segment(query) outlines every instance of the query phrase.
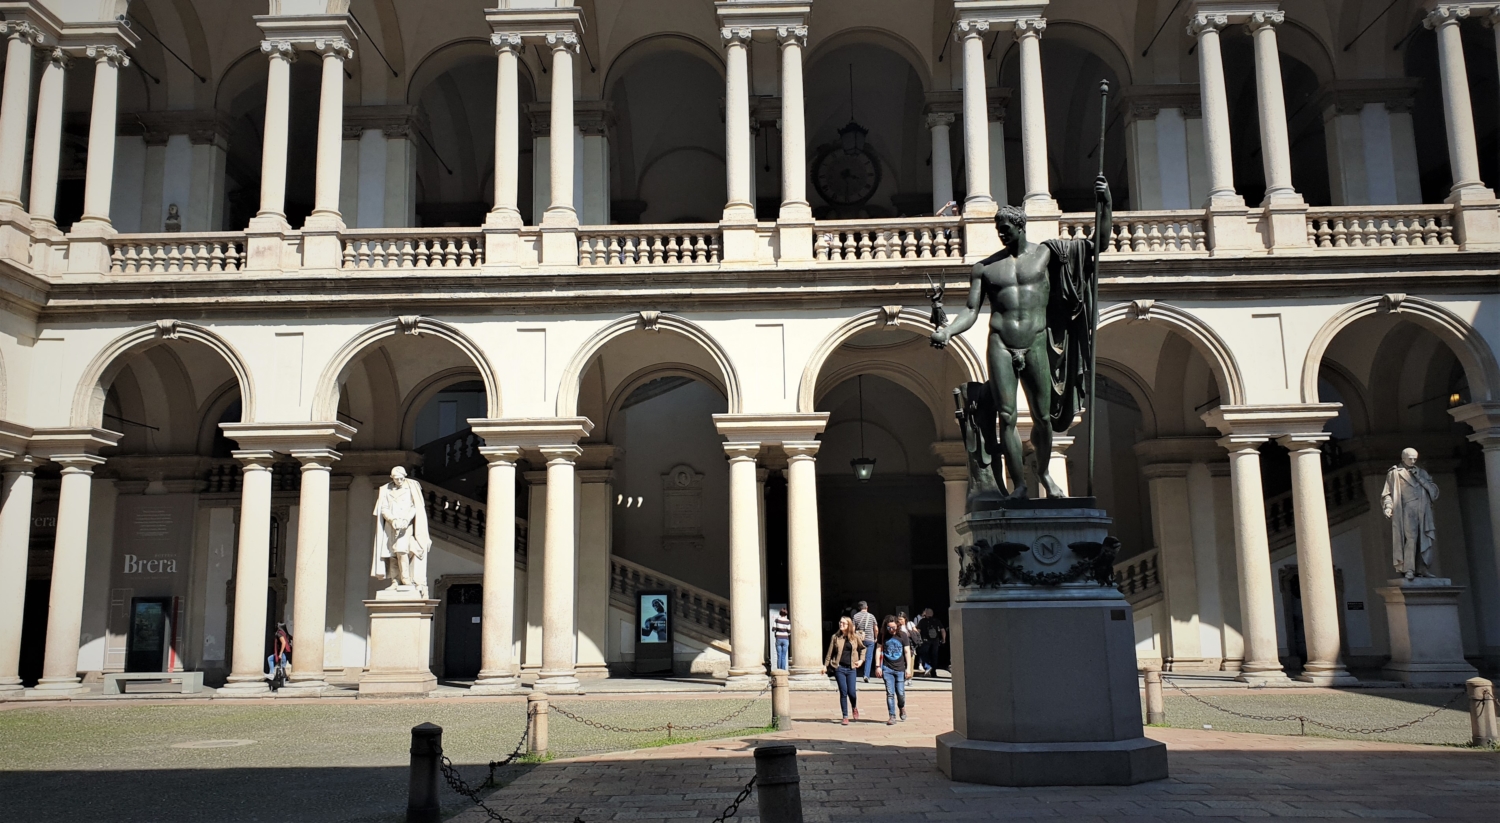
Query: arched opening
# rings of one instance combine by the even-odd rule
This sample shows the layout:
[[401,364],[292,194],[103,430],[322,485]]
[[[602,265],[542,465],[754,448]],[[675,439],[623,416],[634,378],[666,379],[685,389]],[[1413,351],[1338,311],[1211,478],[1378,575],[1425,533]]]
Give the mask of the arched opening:
[[715,53],[693,40],[675,36],[663,36],[638,42],[625,50],[610,69],[604,97],[612,104],[616,124],[610,132],[609,161],[612,223],[711,223],[720,220],[727,197],[723,115],[702,101],[721,100],[724,94],[723,66],[713,62]]
[[[1430,329],[1397,312],[1365,316],[1339,329],[1323,353],[1319,371],[1320,400],[1339,400],[1346,408],[1325,427],[1335,448],[1325,449],[1324,476],[1335,565],[1342,573],[1342,618],[1350,667],[1378,668],[1391,653],[1386,603],[1377,590],[1396,575],[1391,522],[1383,515],[1381,497],[1388,470],[1400,463],[1402,449],[1413,448],[1420,454],[1418,465],[1430,474],[1440,493],[1433,505],[1435,533],[1433,574],[1467,588],[1459,599],[1459,625],[1464,653],[1474,656],[1500,636],[1500,578],[1489,528],[1489,501],[1481,447],[1469,441],[1470,427],[1456,421],[1449,412],[1476,399],[1471,386],[1483,385],[1480,376],[1468,373],[1455,350]],[[1365,609],[1347,609],[1349,601],[1364,601]]]
[[[808,198],[815,216],[821,219],[874,218],[931,213],[932,193],[930,142],[922,115],[925,100],[923,79],[908,59],[875,36],[862,37],[857,34],[849,40],[822,45],[810,56],[806,71]],[[769,198],[757,209],[763,219],[774,219],[779,203],[779,185],[769,185]]]
[[[263,148],[266,109],[268,58],[258,50],[243,56],[231,65],[220,81],[215,107],[229,117],[225,174],[225,229],[235,231],[244,230],[260,208]],[[316,146],[321,79],[321,61],[301,54],[290,66],[287,172],[284,210],[291,227],[301,227],[313,208],[316,178],[316,152],[310,148]]]
[[[1283,49],[1279,54],[1291,160],[1292,185],[1310,206],[1328,206],[1332,201],[1323,112],[1315,103],[1323,79],[1314,68]],[[1231,27],[1222,33],[1222,43],[1227,96],[1229,101],[1231,134],[1236,188],[1252,207],[1263,203],[1267,186],[1261,142],[1253,38],[1241,27]],[[1278,30],[1279,39],[1293,40],[1305,34],[1287,25]]]
[[[486,43],[465,41],[447,46],[426,58],[414,74],[409,94],[417,109],[412,140],[415,162],[415,212],[420,226],[480,226],[494,202],[496,90],[497,78],[495,51]],[[519,146],[518,208],[527,224],[534,224],[532,189],[534,153],[527,108],[536,98],[524,61],[520,61],[518,122]]]
[[[1453,181],[1447,139],[1447,127],[1438,54],[1436,32],[1419,25],[1405,47],[1405,76],[1421,80],[1412,112],[1423,202],[1440,203],[1448,197]],[[1500,93],[1500,70],[1497,66],[1494,33],[1477,17],[1459,24],[1470,95],[1469,99],[1477,142],[1480,177],[1491,189],[1500,184],[1500,112],[1494,103]]]

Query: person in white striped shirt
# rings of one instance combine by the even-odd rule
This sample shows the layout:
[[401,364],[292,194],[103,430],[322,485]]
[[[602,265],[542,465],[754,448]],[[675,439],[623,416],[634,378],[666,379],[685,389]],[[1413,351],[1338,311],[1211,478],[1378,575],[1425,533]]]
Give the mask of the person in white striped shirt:
[[775,669],[783,671],[788,670],[788,658],[791,629],[787,608],[781,607],[778,615],[773,621],[773,631],[775,643],[776,662]]
[[855,629],[862,634],[866,654],[862,672],[864,682],[870,682],[870,675],[873,663],[873,650],[877,640],[877,634],[878,620],[868,611],[868,602],[860,601],[857,606],[857,611],[852,617]]

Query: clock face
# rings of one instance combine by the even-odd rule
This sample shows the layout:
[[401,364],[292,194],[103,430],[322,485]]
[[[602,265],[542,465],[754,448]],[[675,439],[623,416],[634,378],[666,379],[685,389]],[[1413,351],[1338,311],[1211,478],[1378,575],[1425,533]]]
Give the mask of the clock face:
[[823,149],[814,161],[813,174],[814,187],[821,197],[830,204],[844,206],[860,205],[870,199],[878,188],[881,178],[881,167],[878,157],[868,145],[853,153],[846,152],[841,146],[834,144]]

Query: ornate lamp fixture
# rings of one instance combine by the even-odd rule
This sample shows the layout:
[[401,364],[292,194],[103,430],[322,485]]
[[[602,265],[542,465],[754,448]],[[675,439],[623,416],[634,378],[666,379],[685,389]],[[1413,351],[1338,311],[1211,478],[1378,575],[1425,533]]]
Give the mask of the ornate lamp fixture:
[[868,482],[873,475],[876,459],[865,456],[865,448],[863,406],[862,375],[858,376],[860,438],[861,442],[860,457],[855,458],[850,461],[857,481],[862,482]]
[[853,67],[851,62],[849,66],[850,92],[850,121],[838,131],[841,146],[846,154],[853,155],[863,151],[868,130],[856,122],[854,116]]

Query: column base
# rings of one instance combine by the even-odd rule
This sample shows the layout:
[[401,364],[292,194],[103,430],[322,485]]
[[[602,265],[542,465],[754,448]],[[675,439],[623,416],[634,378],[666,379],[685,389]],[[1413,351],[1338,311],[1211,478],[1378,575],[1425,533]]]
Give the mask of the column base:
[[1305,671],[1293,678],[1297,682],[1310,684],[1322,687],[1342,687],[1359,685],[1358,679],[1349,674],[1343,667],[1341,666],[1333,669]]
[[579,692],[580,682],[571,672],[561,673],[549,673],[543,672],[533,686],[533,691],[548,694],[570,694]]
[[18,266],[31,267],[31,242],[33,234],[33,225],[31,216],[17,204],[0,204],[0,258]]
[[1496,199],[1494,191],[1481,185],[1474,185],[1452,191],[1445,202],[1454,206],[1453,220],[1456,238],[1465,251],[1500,250],[1500,203]]
[[285,234],[291,230],[284,216],[279,214],[266,214],[253,217],[246,228],[246,271],[278,271],[286,268],[286,243]]
[[964,259],[966,263],[978,262],[1000,250],[1001,244],[994,221],[994,214],[970,214],[967,210],[961,219],[964,236]]
[[1294,685],[1292,680],[1282,670],[1246,671],[1242,669],[1234,679],[1238,682],[1243,682],[1255,688],[1289,686]]
[[325,680],[320,677],[298,680],[294,674],[294,679],[290,680],[283,686],[284,696],[302,696],[315,697],[332,688]]
[[1206,225],[1211,253],[1216,256],[1224,253],[1242,254],[1262,245],[1251,232],[1248,221],[1249,210],[1241,196],[1236,194],[1211,196],[1207,206]]
[[522,694],[527,691],[522,685],[518,677],[512,673],[501,674],[481,672],[479,678],[470,688],[468,694],[475,696],[508,695]]
[[488,213],[483,226],[484,236],[484,259],[483,268],[490,270],[512,269],[520,265],[519,256],[520,246],[519,233],[524,224],[519,213],[515,211],[497,210]]
[[237,680],[232,675],[228,682],[217,690],[213,696],[217,699],[258,698],[270,696],[271,692],[268,683],[262,678]]
[[[545,219],[539,229],[541,241],[541,265],[546,266],[577,266],[579,260],[576,216],[569,225],[565,220],[559,219],[550,223]],[[548,218],[553,213],[549,209]]]
[[777,221],[777,259],[779,265],[809,265],[813,259],[813,243],[815,222],[810,209],[804,203],[797,206],[783,205]]
[[730,673],[724,684],[724,690],[729,691],[750,691],[757,692],[766,688],[770,682],[770,678],[762,673],[754,673],[740,674]]
[[[758,225],[754,220],[752,212],[750,221],[734,221],[726,220],[720,223],[721,239],[720,258],[721,263],[753,263],[759,261],[760,251],[760,239]],[[811,246],[811,232],[809,228],[808,242]]]
[[315,213],[309,216],[303,227],[302,254],[302,267],[306,269],[338,269],[342,267],[343,257],[343,246],[340,234],[346,228],[338,212],[321,214]]
[[575,669],[574,675],[581,680],[598,679],[608,678],[610,675],[607,663],[599,662],[601,663],[578,663]]
[[1261,220],[1266,229],[1266,244],[1271,252],[1283,253],[1308,249],[1307,218],[1308,206],[1301,196],[1294,193],[1267,200]]

